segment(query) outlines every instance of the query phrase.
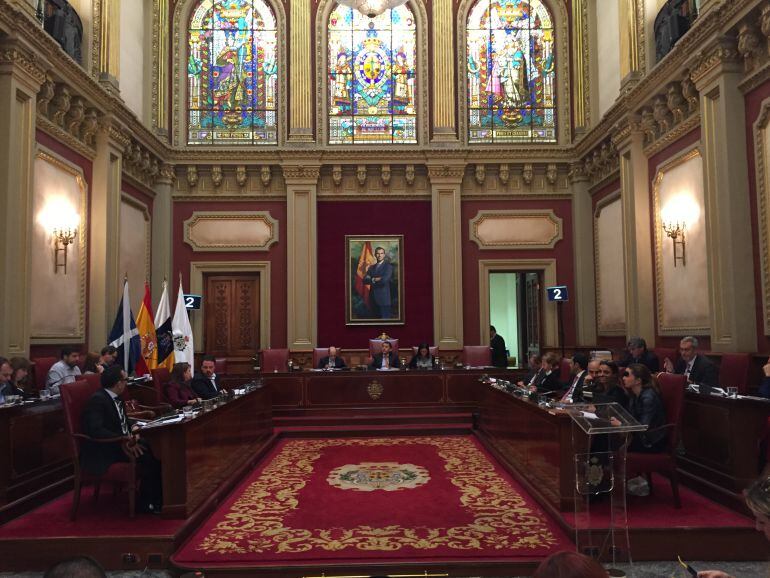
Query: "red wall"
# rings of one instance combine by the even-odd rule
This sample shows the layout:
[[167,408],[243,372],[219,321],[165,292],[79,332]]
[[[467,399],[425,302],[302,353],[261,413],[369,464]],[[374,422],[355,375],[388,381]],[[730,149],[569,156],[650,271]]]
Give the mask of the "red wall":
[[[378,335],[383,331],[400,340],[401,346],[415,345],[423,341],[433,342],[433,316],[431,203],[427,201],[377,201],[364,203],[353,201],[322,201],[317,203],[318,265],[318,343],[320,347],[332,345],[353,349],[364,349],[368,347],[368,340]],[[403,258],[404,274],[403,285],[405,325],[346,326],[345,321],[346,294],[345,235],[403,235]]]
[[[650,248],[654,265],[655,259],[654,251],[655,219],[653,197],[653,185],[658,167],[685,149],[699,142],[701,137],[700,127],[698,127],[648,159],[648,169],[650,182],[649,189],[650,215],[650,229],[653,241]],[[656,316],[656,347],[673,347],[677,349],[681,336],[660,336]],[[700,348],[704,350],[710,350],[710,335],[697,335],[700,342]],[[654,295],[654,302],[657,311],[657,293],[655,289],[657,285],[656,270],[653,265]]]
[[753,126],[760,114],[763,101],[770,96],[770,82],[766,82],[745,95],[746,144],[748,167],[749,196],[751,213],[754,217],[751,224],[752,228],[753,253],[754,259],[754,278],[756,310],[757,340],[757,351],[766,354],[770,352],[770,337],[764,335],[764,327],[762,307],[762,298],[760,244],[757,223],[758,215],[755,152]]
[[[173,264],[174,270],[169,288],[171,305],[173,310],[178,289],[177,284],[178,274],[182,274],[183,288],[189,291],[190,283],[190,263],[194,261],[269,261],[271,265],[270,306],[271,313],[270,346],[276,348],[285,347],[287,342],[287,324],[286,319],[287,303],[286,208],[285,202],[276,201],[256,202],[247,202],[175,201],[173,207]],[[224,209],[231,211],[268,211],[273,219],[279,222],[279,242],[272,245],[269,251],[239,252],[194,252],[190,246],[184,242],[184,220],[191,218],[193,211],[220,211]]]
[[[87,187],[87,205],[90,216],[90,200],[92,177],[92,162],[86,158],[73,151],[41,130],[36,130],[36,143],[54,152],[65,159],[81,168],[83,172]],[[34,359],[38,357],[54,356],[58,358],[60,353],[60,345],[30,345],[30,358]],[[75,347],[80,347],[84,352],[88,341],[89,293],[89,285],[90,271],[86,270],[86,277],[85,338],[86,342],[79,344],[71,344]],[[92,219],[89,217],[89,227]],[[90,253],[90,243],[87,248]],[[88,261],[90,264],[90,254]]]
[[[574,292],[573,228],[572,223],[571,200],[491,201],[466,201],[462,203],[463,265],[464,339],[465,345],[488,344],[488,335],[479,336],[479,311],[478,262],[482,259],[531,259],[556,258],[557,284],[566,285]],[[475,242],[471,241],[468,223],[481,210],[531,210],[534,209],[552,209],[563,222],[563,239],[555,244],[554,249],[542,250],[481,250]],[[564,317],[565,343],[568,347],[575,343],[575,326],[574,301],[570,301],[563,309]],[[548,303],[543,300],[543,307],[555,307],[554,303]]]

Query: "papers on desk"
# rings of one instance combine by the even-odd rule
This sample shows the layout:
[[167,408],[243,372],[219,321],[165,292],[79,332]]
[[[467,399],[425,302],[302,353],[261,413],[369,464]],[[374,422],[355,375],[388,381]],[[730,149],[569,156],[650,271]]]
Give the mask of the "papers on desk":
[[233,389],[231,390],[235,396],[240,396],[245,394],[246,393],[246,389],[244,388],[240,389]]
[[598,417],[596,413],[585,411],[581,411],[581,415],[587,419],[598,419]]
[[377,368],[376,371],[398,371],[399,369],[400,368],[390,367],[388,368]]
[[[146,429],[160,426],[173,424],[178,423],[184,420],[185,416],[183,414],[179,414],[160,418],[149,422],[136,422],[136,425],[139,425],[142,429]],[[140,424],[144,423],[144,425],[140,425]]]

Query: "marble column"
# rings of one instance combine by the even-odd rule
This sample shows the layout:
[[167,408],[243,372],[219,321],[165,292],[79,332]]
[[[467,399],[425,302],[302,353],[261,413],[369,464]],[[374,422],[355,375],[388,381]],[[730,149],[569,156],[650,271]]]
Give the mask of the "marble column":
[[286,236],[287,240],[287,278],[288,296],[287,319],[287,345],[291,350],[310,351],[315,346],[317,339],[317,217],[316,207],[318,178],[320,174],[320,163],[314,165],[304,164],[281,165],[286,185],[287,205]]
[[110,118],[106,118],[96,136],[96,157],[93,163],[90,206],[89,265],[89,316],[88,349],[97,351],[104,346],[110,332],[121,296],[122,281],[124,272],[119,271],[120,216],[123,152],[131,140],[113,125]]
[[434,165],[428,164],[428,174],[431,186],[432,215],[433,281],[434,325],[434,342],[442,349],[455,350],[463,347],[462,253],[461,185],[465,167],[464,163],[449,164],[442,163]]
[[756,321],[756,297],[754,289],[754,264],[750,222],[755,221],[751,213],[749,197],[744,98],[738,86],[743,75],[743,60],[738,53],[734,39],[725,37],[718,40],[691,76],[700,94],[701,126],[704,175],[705,217],[711,311],[711,349],[715,351],[738,352],[755,351],[757,346]]
[[571,168],[569,176],[572,188],[573,247],[575,271],[575,284],[576,346],[592,346],[596,344],[597,334],[596,286],[594,254],[593,217],[592,199],[589,190],[589,181],[583,170],[583,163],[574,163]]
[[31,327],[29,285],[31,278],[30,264],[31,230],[33,220],[32,203],[34,179],[36,95],[45,78],[44,69],[27,48],[17,43],[0,43],[0,272],[0,353],[8,357],[29,355],[30,333]]
[[643,135],[636,122],[629,122],[619,128],[613,136],[615,147],[619,151],[623,229],[623,244],[624,258],[623,269],[625,277],[626,303],[626,324],[628,336],[638,336],[645,339],[649,347],[654,347],[656,330],[656,313],[654,295],[654,267],[652,246],[650,200],[650,186],[648,170],[648,160],[643,151]]

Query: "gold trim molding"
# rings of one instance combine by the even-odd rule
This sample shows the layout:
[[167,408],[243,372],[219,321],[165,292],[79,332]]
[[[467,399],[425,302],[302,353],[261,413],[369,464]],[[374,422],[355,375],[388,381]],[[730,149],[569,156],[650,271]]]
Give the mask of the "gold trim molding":
[[759,250],[760,255],[762,292],[761,293],[763,326],[765,335],[770,335],[770,182],[768,182],[768,166],[770,162],[770,147],[766,146],[766,140],[770,135],[770,98],[763,100],[759,116],[753,125],[756,188],[758,216]]
[[[238,212],[196,211],[183,223],[184,241],[196,252],[264,251],[268,251],[272,245],[279,241],[279,223],[266,211]],[[204,241],[196,237],[196,227],[207,222],[211,224],[217,224],[220,229],[227,229],[236,222],[253,224],[255,238],[248,242]],[[258,227],[264,228],[266,234],[261,242],[257,242]]]
[[[469,220],[469,232],[470,240],[476,243],[479,249],[494,249],[498,250],[513,249],[553,249],[556,244],[563,239],[563,221],[551,210],[480,210],[473,219]],[[551,231],[544,231],[544,235],[541,239],[519,240],[512,237],[506,239],[490,240],[483,230],[494,222],[498,222],[498,227],[502,227],[512,235],[517,231],[534,223],[548,227]]]

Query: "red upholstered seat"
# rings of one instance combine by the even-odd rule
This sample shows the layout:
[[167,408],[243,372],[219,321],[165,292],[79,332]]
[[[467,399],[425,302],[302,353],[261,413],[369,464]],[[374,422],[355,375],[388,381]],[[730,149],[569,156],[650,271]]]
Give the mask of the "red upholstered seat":
[[222,376],[227,374],[227,358],[215,358],[215,372],[218,376]]
[[261,369],[262,373],[277,371],[282,372],[287,371],[288,367],[287,366],[289,358],[289,349],[264,349],[262,352],[262,358]]
[[563,383],[569,383],[571,380],[571,373],[572,365],[570,360],[566,357],[561,359],[560,364],[560,371],[559,380]]
[[676,363],[679,355],[677,348],[669,348],[657,347],[652,350],[657,356],[659,360],[660,364],[660,370],[663,371],[664,369],[664,361],[666,358],[670,359],[672,363]]
[[686,379],[684,375],[665,373],[661,373],[658,377],[662,400],[665,407],[666,417],[666,424],[660,427],[667,429],[668,445],[666,451],[659,453],[647,453],[627,452],[627,472],[630,477],[645,473],[652,489],[652,472],[663,473],[670,480],[675,507],[681,509],[681,503],[678,487],[678,476],[676,466],[676,450],[678,446],[681,427],[681,418],[686,386]]
[[165,386],[170,380],[170,373],[167,367],[159,367],[151,370],[153,383],[156,393],[156,402],[159,404],[164,404],[168,403],[165,393]]
[[[313,365],[313,368],[318,368],[321,358],[328,356],[328,348],[314,348],[313,353],[312,361]],[[338,357],[340,353],[340,351],[338,348]]]
[[107,482],[121,486],[126,486],[129,494],[129,516],[134,517],[135,510],[136,478],[136,466],[135,459],[129,456],[129,461],[114,463],[101,476],[88,473],[80,469],[80,443],[85,440],[101,443],[122,444],[123,438],[95,440],[83,434],[81,428],[81,416],[84,408],[89,399],[101,386],[93,384],[94,380],[78,380],[72,383],[64,384],[60,386],[65,420],[65,425],[70,438],[70,449],[74,467],[74,480],[73,503],[71,513],[71,520],[75,520],[80,500],[81,491],[83,484],[94,483],[94,499],[98,500],[101,482]]
[[47,381],[47,375],[51,368],[59,359],[55,357],[42,357],[33,360],[34,366],[34,371],[33,371],[35,383],[35,387],[38,391],[44,389],[45,389]]
[[479,346],[464,346],[462,356],[463,364],[466,366],[480,367],[491,366],[491,350],[489,346],[481,345]]
[[734,387],[738,388],[739,393],[744,394],[748,393],[748,385],[751,357],[748,353],[740,353],[738,354],[726,354],[722,355],[719,374],[719,383],[721,387]]
[[[369,339],[369,355],[372,359],[377,354],[381,353],[382,349],[383,340],[379,339]],[[397,355],[399,350],[399,339],[389,338],[386,340],[390,343],[392,351]]]

